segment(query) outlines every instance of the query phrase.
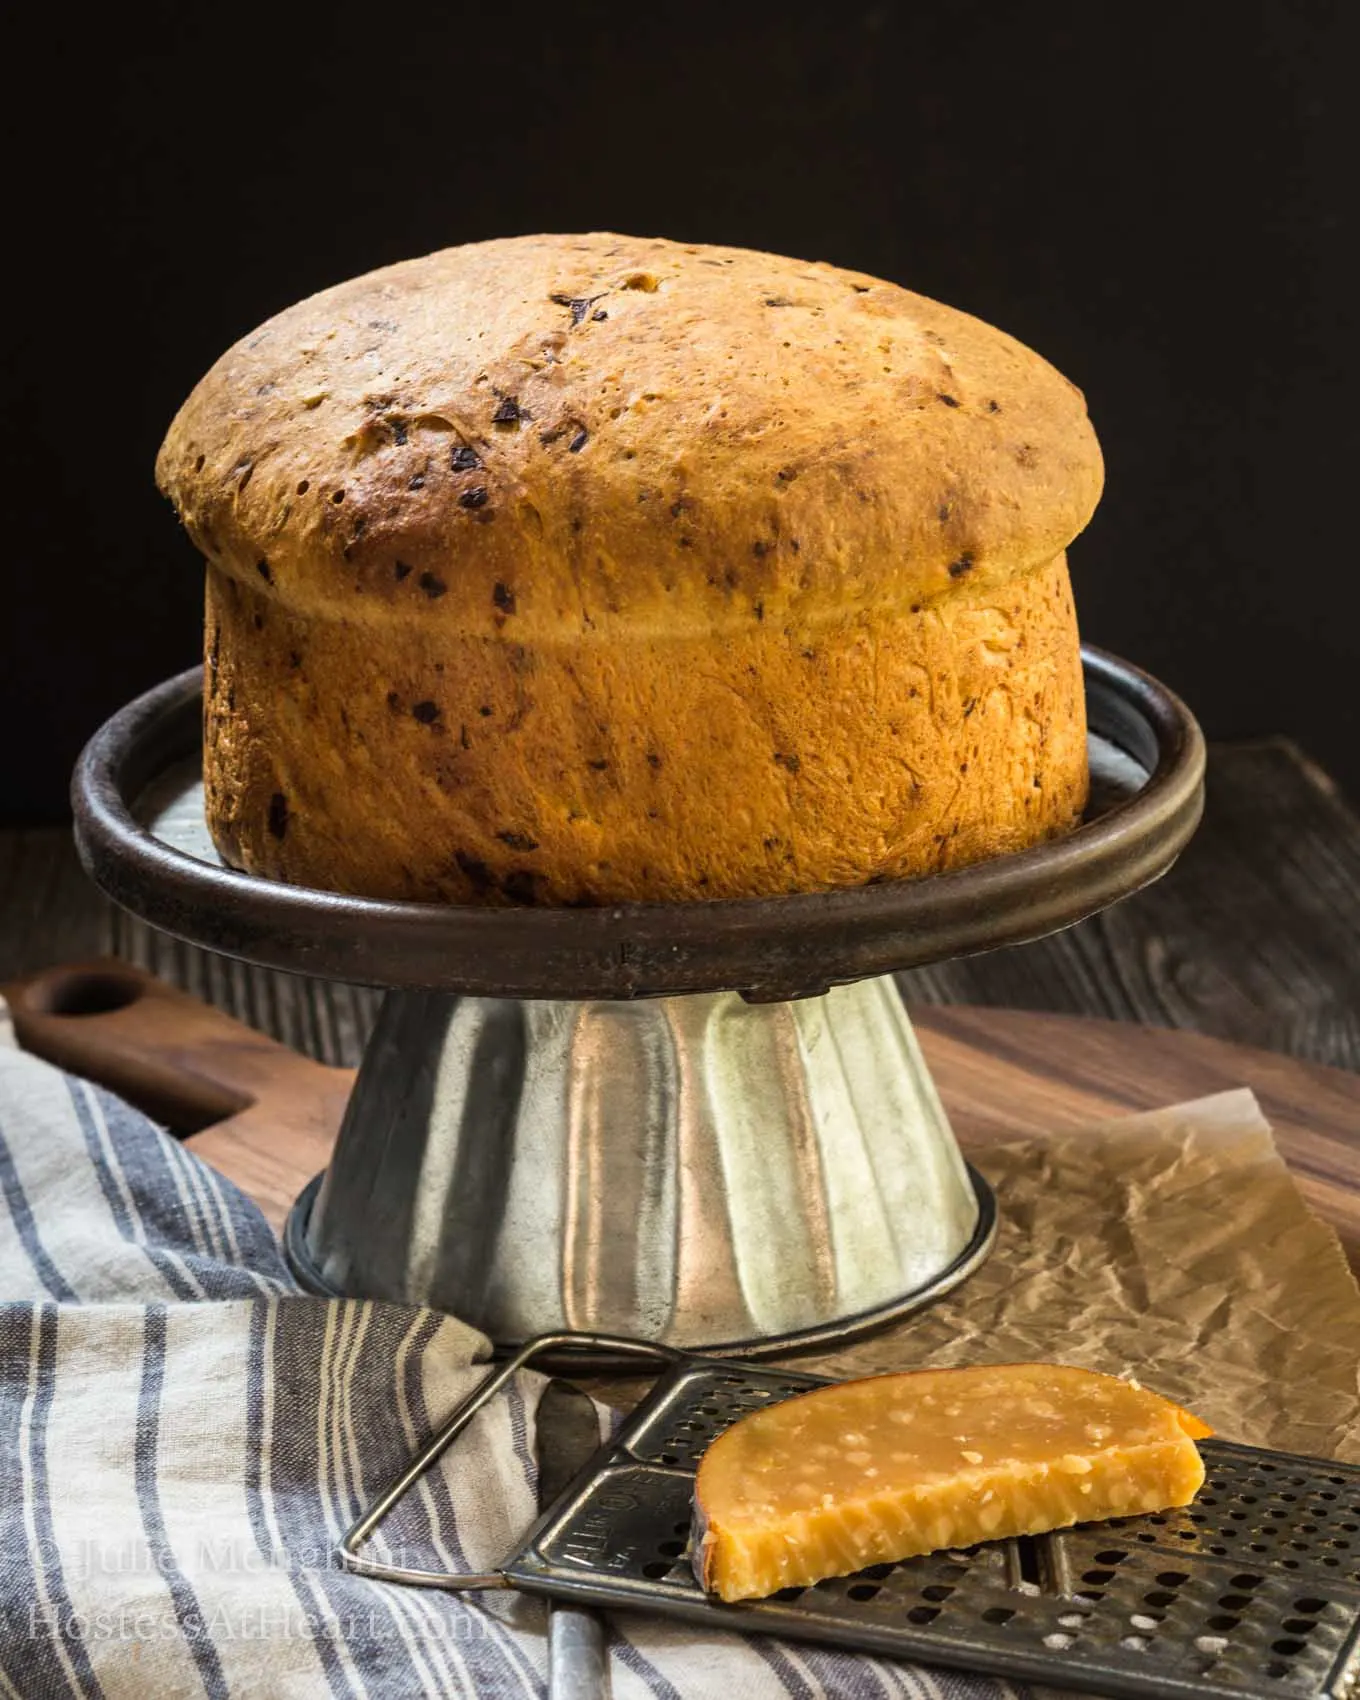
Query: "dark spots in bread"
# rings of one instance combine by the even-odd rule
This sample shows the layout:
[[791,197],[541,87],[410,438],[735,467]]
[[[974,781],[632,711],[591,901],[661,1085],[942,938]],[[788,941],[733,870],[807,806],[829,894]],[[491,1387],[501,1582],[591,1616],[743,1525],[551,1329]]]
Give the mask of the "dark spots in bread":
[[794,305],[793,301],[787,297],[779,296],[765,297],[764,306],[771,308],[779,308],[788,307]]
[[[603,298],[603,294],[587,297],[574,297],[561,293],[552,293],[549,298],[553,303],[570,309],[572,328],[579,326],[589,313],[594,302]],[[608,316],[602,311],[591,316],[598,319]]]
[[407,489],[413,492],[418,491],[424,487],[425,483],[425,475],[421,472],[417,472],[408,480]]
[[532,416],[519,403],[515,396],[504,396],[491,416],[492,423],[501,426],[517,426],[521,420],[529,420]]
[[482,463],[475,450],[469,445],[460,443],[451,450],[451,464],[453,471],[467,471],[479,469]]
[[999,413],[1001,410],[1000,404],[994,399],[990,399],[986,404],[986,410],[990,413]]
[[468,854],[461,849],[455,852],[455,864],[480,896],[494,891],[496,882],[489,868],[485,862]]
[[589,440],[589,433],[585,428],[581,428],[572,439],[568,447],[570,453],[576,454],[581,452]]
[[405,422],[400,419],[394,419],[389,421],[395,446],[402,447],[408,444],[408,431]]
[[308,479],[303,479],[296,485],[296,494],[300,496],[307,494],[310,488],[310,483]]
[[856,293],[865,293],[869,292],[871,286],[863,285],[852,283],[851,288]]
[[977,701],[976,697],[970,697],[965,702],[962,709],[963,717],[966,719],[970,717],[976,708]]
[[403,581],[409,576],[413,569],[411,565],[400,560],[395,560],[393,569],[395,579],[399,582]]
[[804,648],[801,652],[802,658],[808,661],[814,661],[816,658],[816,651],[812,648]]
[[589,759],[587,764],[590,769],[598,772],[602,772],[608,769],[609,763],[607,759],[601,758]]
[[346,494],[345,490],[342,488],[336,490],[332,493],[331,500],[333,504],[341,504],[345,501]]
[[501,878],[500,884],[503,892],[513,902],[527,906],[536,904],[537,900],[534,874],[528,870],[513,870]]
[[201,473],[205,467],[206,461],[206,456],[201,453],[197,457],[195,463],[195,473]]
[[395,690],[388,692],[386,700],[388,708],[394,712],[399,712],[401,708],[401,698],[397,692]]
[[957,398],[950,394],[943,392],[938,392],[936,398],[938,401],[951,408],[957,408],[961,405]]
[[775,752],[773,758],[775,763],[783,767],[792,774],[798,774],[801,769],[801,760],[795,753]]
[[763,558],[769,551],[770,545],[762,540],[755,540],[751,546],[751,553],[757,558]]
[[950,518],[952,512],[952,508],[951,504],[946,502],[940,504],[937,510],[937,516],[941,524],[947,523]]
[[1021,444],[1015,451],[1015,460],[1022,468],[1030,469],[1037,465],[1039,456],[1036,450],[1031,444]]
[[596,322],[606,321],[609,315],[605,309],[601,308],[591,314],[592,320]]
[[256,569],[258,574],[263,578],[266,583],[272,583],[272,572],[268,560],[263,557],[256,562]]
[[799,539],[795,538],[789,538],[789,546],[793,554],[798,555],[801,549],[801,544]]
[[303,661],[303,657],[300,651],[295,649],[290,651],[289,656],[289,666],[294,670],[300,669]]
[[486,487],[478,485],[464,491],[458,498],[458,505],[465,509],[476,509],[484,506],[488,500],[488,491]]
[[429,725],[435,722],[440,716],[440,709],[434,701],[426,699],[412,705],[411,714],[421,724]]
[[484,704],[479,706],[478,712],[481,717],[488,718],[493,714],[493,708],[489,705]]
[[646,757],[647,763],[654,771],[659,770],[663,764],[663,759],[656,751],[648,751]]
[[289,813],[287,799],[282,792],[274,792],[270,799],[267,815],[267,824],[270,835],[281,842],[284,838],[288,829]]
[[969,770],[969,763],[965,761],[960,763],[959,768],[959,772],[962,774],[966,774]]
[[510,848],[519,852],[526,853],[539,849],[538,841],[528,834],[513,830],[504,830],[497,832],[496,837]]
[[255,631],[260,631],[264,629],[265,623],[265,617],[262,612],[256,611],[253,616],[253,623]]
[[971,552],[966,552],[948,565],[948,572],[950,577],[956,579],[966,575],[974,567],[974,560]]
[[460,744],[463,750],[470,750],[472,746],[471,741],[466,724],[462,723],[459,730],[459,738]]
[[777,470],[776,481],[782,483],[792,483],[798,476],[796,469],[788,467]]
[[762,602],[758,601],[753,604],[753,612],[758,622],[763,622],[765,614],[764,606]]
[[438,598],[446,593],[448,585],[436,575],[428,571],[423,571],[418,581],[421,590],[432,599]]
[[516,598],[510,587],[503,582],[497,581],[493,588],[492,599],[496,607],[505,614],[510,615],[516,613]]

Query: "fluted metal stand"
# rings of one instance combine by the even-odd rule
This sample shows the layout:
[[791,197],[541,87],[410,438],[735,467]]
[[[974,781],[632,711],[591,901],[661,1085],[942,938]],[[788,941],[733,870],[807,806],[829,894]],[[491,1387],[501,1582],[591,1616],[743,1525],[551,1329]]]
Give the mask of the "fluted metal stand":
[[448,1309],[503,1343],[562,1328],[636,1335],[680,1346],[774,1343],[877,1321],[921,1301],[985,1251],[989,1228],[891,977],[879,977],[798,1002],[754,1006],[729,992],[635,1001],[534,1002],[412,993],[387,994],[326,1176],[300,1203],[290,1238],[296,1264],[311,1285]]

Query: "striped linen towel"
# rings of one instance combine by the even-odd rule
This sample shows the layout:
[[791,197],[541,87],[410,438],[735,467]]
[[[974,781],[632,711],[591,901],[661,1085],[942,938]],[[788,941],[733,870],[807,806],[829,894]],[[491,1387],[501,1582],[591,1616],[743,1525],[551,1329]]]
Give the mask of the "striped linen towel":
[[[0,1700],[169,1700],[173,1697],[380,1700],[411,1696],[543,1696],[546,1676],[544,1605],[514,1593],[451,1594],[404,1588],[346,1573],[333,1557],[337,1539],[479,1377],[486,1339],[451,1317],[381,1303],[316,1299],[300,1292],[262,1215],[236,1188],[119,1100],[6,1045],[0,1008]],[[1010,1685],[765,1639],[701,1633],[625,1613],[610,1623],[611,1692],[622,1700],[846,1696],[858,1700],[997,1700],[1017,1693]],[[489,1407],[386,1527],[386,1555],[422,1567],[487,1570],[509,1552],[535,1515],[534,1412],[543,1379],[526,1373]]]

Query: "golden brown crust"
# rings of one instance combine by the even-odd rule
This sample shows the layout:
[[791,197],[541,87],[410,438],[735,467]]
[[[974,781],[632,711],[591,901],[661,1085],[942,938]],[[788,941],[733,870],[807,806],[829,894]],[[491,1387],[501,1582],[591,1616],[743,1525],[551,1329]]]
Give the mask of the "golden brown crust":
[[1065,560],[1061,558],[991,590],[970,586],[914,614],[863,610],[797,634],[757,620],[723,644],[689,631],[539,643],[336,620],[283,609],[277,596],[214,569],[209,572],[206,778],[209,819],[226,858],[265,876],[376,896],[450,901],[570,903],[764,895],[915,876],[1021,848],[1073,827],[1085,802],[1087,775],[1080,657]]
[[1101,459],[1078,392],[1037,356],[980,322],[877,279],[763,254],[603,235],[517,239],[449,250],[341,285],[280,315],[223,357],[189,398],[162,446],[157,475],[209,562],[208,820],[227,858],[269,876],[385,897],[557,903],[756,895],[916,875],[1026,846],[1074,825],[1086,792],[1083,701],[1076,629],[1062,551],[1096,504]]
[[346,282],[280,314],[227,353],[199,384],[172,425],[158,460],[158,477],[207,559],[302,613],[527,641],[651,624],[701,633],[744,630],[755,617],[804,629],[867,607],[905,609],[972,585],[985,588],[1052,559],[1088,521],[1101,489],[1101,458],[1078,391],[1029,349],[969,316],[868,276],[766,254],[606,235],[513,238],[452,249]]

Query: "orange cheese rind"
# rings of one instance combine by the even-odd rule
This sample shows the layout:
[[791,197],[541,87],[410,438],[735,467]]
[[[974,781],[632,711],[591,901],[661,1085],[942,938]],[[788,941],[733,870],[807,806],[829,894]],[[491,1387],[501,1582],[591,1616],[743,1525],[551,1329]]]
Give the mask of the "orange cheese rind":
[[714,1442],[701,1461],[695,1492],[692,1562],[702,1586],[725,1600],[754,1598],[916,1554],[1188,1504],[1204,1481],[1204,1468],[1194,1442],[1213,1433],[1199,1418],[1131,1380],[1055,1364],[1012,1364],[885,1375],[820,1388],[742,1418]]

